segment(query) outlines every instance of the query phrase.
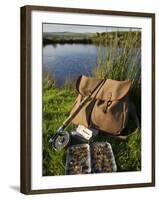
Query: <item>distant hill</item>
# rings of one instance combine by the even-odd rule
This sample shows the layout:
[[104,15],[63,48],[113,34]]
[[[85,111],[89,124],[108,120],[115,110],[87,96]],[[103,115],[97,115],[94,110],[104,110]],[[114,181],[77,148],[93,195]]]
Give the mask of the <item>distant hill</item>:
[[54,44],[61,43],[61,44],[68,43],[72,44],[73,43],[91,43],[90,37],[91,38],[96,35],[93,33],[83,33],[67,32],[44,32],[43,35],[43,42],[44,46],[46,44],[50,44],[50,43]]
[[95,33],[83,33],[69,32],[43,32],[43,36],[44,38],[49,37],[67,37],[65,36],[72,37],[89,37],[95,35]]
[[141,39],[141,32],[139,31],[118,31],[116,32],[103,32],[99,33],[99,32],[94,33],[90,33],[86,32],[87,33],[66,32],[44,32],[43,35],[43,43],[44,45],[49,44],[63,44],[67,43],[71,44],[76,43],[89,44],[91,43],[108,45],[115,41],[117,42],[119,46],[123,46],[127,40],[127,38],[129,38],[131,42],[135,36],[138,44],[140,47]]

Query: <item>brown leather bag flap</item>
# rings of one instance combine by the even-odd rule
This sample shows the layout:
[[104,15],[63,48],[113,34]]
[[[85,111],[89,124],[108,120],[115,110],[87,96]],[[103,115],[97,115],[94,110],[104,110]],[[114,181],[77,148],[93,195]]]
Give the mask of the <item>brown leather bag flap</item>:
[[76,84],[76,88],[79,93],[83,96],[88,96],[96,87],[99,83],[100,81],[101,83],[102,79],[98,79],[94,77],[88,77],[83,75],[79,77]]
[[115,100],[119,100],[126,96],[128,93],[130,89],[131,85],[131,81],[130,80],[122,81],[118,81],[109,79],[108,78],[102,87],[99,91],[96,97],[98,99],[100,99],[104,101],[107,100],[111,100],[111,101]]
[[[103,86],[102,86],[97,94],[96,98],[104,101],[107,100],[112,100],[110,101],[117,100],[118,100],[122,98],[127,94],[130,89],[131,85],[131,81],[130,80],[124,81],[119,81],[108,79],[107,79]],[[94,77],[81,76],[77,81],[76,87],[79,93],[83,96],[88,96],[95,88],[101,81],[103,79],[98,79]],[[94,97],[96,93],[96,92],[91,96]]]

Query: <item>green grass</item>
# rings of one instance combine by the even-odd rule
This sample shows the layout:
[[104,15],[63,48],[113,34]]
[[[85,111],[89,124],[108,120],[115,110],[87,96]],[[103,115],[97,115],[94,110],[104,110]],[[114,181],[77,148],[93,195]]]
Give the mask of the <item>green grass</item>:
[[127,140],[123,140],[108,136],[104,135],[104,134],[99,136],[97,139],[97,141],[101,141],[101,142],[105,141],[109,142],[112,146],[113,151],[115,158],[117,166],[118,172],[131,171],[140,171],[141,169],[141,135],[140,131],[136,130],[131,134],[133,135],[129,136]]
[[61,125],[64,120],[68,117],[69,113],[70,110],[76,97],[76,95],[75,91],[68,88],[59,89],[55,87],[51,80],[44,80],[43,83],[43,175],[61,175],[65,173],[65,160],[66,154],[65,150],[57,151],[51,149],[48,143],[49,139]]

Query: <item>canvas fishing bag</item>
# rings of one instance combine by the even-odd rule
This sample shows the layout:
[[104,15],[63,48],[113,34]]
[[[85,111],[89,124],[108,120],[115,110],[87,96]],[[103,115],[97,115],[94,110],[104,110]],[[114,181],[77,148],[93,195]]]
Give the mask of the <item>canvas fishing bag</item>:
[[[119,81],[108,79],[93,93],[89,99],[72,121],[73,124],[78,125],[83,125],[88,128],[92,127],[102,131],[108,133],[115,135],[119,135],[125,127],[127,123],[128,119],[129,103],[129,93],[131,85],[131,81],[129,80],[123,81]],[[72,114],[78,107],[80,103],[84,97],[89,95],[93,90],[102,80],[92,77],[81,76],[77,81],[76,86],[77,90],[79,94],[71,111]]]

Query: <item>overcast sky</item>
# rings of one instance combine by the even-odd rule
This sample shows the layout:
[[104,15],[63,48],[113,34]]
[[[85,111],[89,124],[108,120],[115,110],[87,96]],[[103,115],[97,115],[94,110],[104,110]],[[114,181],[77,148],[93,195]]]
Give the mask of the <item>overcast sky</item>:
[[[72,25],[56,24],[43,24],[43,32],[82,32],[80,33],[86,32],[90,32],[88,33],[93,32],[91,33],[95,32],[99,32],[116,31],[129,31],[130,29],[131,28],[126,28],[112,27],[102,26],[104,27],[98,26],[88,26],[76,25]],[[138,30],[138,31],[141,29],[131,29],[134,30]]]

